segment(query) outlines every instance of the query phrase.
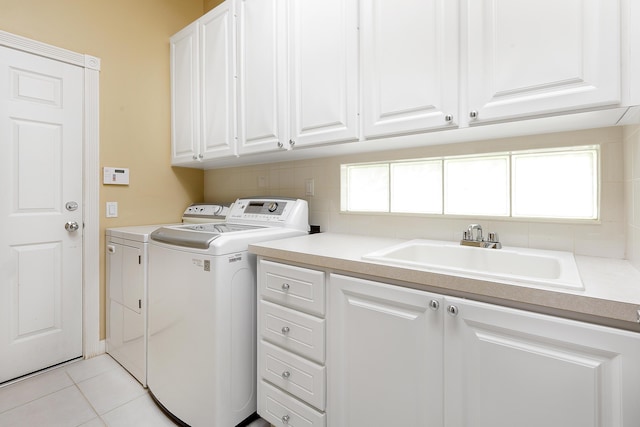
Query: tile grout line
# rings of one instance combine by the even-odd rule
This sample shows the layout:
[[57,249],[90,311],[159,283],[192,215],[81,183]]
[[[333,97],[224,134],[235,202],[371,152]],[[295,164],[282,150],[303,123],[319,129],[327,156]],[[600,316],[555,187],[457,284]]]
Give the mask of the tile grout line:
[[[91,419],[99,418],[102,423],[106,425],[106,424],[96,409],[86,396],[78,385],[78,384],[72,377],[67,370],[65,370],[65,374],[69,377],[72,382],[74,387],[76,388],[83,398],[87,403],[96,416],[96,417]],[[78,427],[82,425],[92,420],[87,420],[75,427]]]

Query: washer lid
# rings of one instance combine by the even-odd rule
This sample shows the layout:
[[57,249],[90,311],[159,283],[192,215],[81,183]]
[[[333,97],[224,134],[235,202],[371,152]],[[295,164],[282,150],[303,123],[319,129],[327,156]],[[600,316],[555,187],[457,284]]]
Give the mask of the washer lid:
[[218,238],[223,234],[228,233],[259,229],[266,227],[236,224],[222,223],[208,223],[206,224],[196,224],[173,227],[162,227],[151,233],[150,239],[168,244],[199,249],[208,249],[212,241]]

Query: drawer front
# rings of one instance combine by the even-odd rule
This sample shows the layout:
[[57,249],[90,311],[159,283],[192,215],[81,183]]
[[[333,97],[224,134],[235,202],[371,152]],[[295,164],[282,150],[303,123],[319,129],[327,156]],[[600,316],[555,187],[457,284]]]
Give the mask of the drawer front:
[[323,365],[325,358],[325,320],[262,300],[259,309],[259,330],[262,337],[266,340],[288,350],[317,362]]
[[276,426],[285,425],[289,427],[326,427],[326,416],[300,401],[263,381],[258,384],[259,393],[258,398],[258,414],[267,421]]
[[261,295],[265,298],[283,305],[321,316],[325,314],[325,297],[324,272],[263,260],[259,261],[259,283]]
[[325,367],[309,361],[266,342],[261,340],[258,360],[260,360],[259,375],[264,379],[324,412],[326,406],[325,399]]

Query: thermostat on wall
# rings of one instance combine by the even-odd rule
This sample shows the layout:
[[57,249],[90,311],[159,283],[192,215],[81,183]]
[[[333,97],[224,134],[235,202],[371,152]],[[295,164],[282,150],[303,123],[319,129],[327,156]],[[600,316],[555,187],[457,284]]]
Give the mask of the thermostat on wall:
[[103,182],[104,184],[127,185],[129,184],[129,168],[122,168],[104,167],[104,177]]

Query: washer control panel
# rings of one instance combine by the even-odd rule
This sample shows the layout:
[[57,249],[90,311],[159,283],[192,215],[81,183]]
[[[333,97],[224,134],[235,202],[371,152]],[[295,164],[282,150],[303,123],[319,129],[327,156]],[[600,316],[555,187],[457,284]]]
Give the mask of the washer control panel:
[[308,209],[306,200],[287,198],[266,198],[261,198],[239,199],[233,204],[227,217],[227,222],[243,223],[252,224],[267,223],[276,226],[288,226],[299,223],[306,223],[305,228],[308,228]]
[[184,215],[212,216],[224,216],[226,213],[227,207],[221,205],[211,204],[192,204],[185,210]]
[[230,209],[228,206],[206,203],[194,203],[185,209],[182,216],[183,222],[219,222],[224,221]]

